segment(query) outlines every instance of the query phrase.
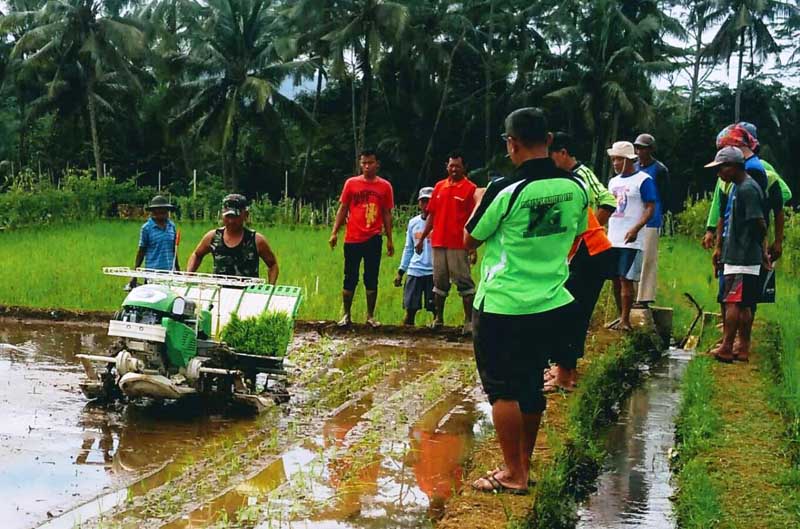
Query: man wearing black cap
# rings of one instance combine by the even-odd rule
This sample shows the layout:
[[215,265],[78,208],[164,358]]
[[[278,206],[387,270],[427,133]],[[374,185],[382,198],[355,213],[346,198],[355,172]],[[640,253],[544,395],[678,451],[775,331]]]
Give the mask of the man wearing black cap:
[[223,200],[222,216],[224,227],[208,231],[190,257],[187,266],[187,272],[196,272],[206,254],[211,253],[214,261],[214,274],[249,277],[259,277],[259,257],[268,268],[268,280],[271,285],[276,284],[279,271],[277,260],[264,236],[244,226],[249,217],[247,198],[239,194],[229,194]]
[[[160,195],[156,195],[144,209],[150,213],[150,219],[141,226],[137,255],[136,253],[134,268],[139,268],[144,261],[146,268],[150,269],[167,271],[174,270],[179,270],[177,255],[178,233],[175,225],[170,219],[170,211],[174,210],[175,206],[169,203],[168,199]],[[129,288],[134,288],[137,284],[137,278],[132,278],[129,284]]]

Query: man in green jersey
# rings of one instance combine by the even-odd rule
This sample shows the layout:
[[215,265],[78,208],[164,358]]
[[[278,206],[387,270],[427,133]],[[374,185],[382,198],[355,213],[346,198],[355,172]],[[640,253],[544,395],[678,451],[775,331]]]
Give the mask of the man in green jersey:
[[492,406],[492,415],[505,465],[472,483],[476,490],[487,492],[527,493],[529,467],[545,402],[542,392],[543,372],[551,352],[561,347],[562,335],[557,331],[573,318],[573,297],[565,287],[569,274],[567,257],[576,236],[586,229],[588,217],[588,197],[584,185],[568,172],[558,169],[548,155],[548,145],[553,141],[541,109],[523,108],[513,112],[506,118],[504,139],[509,156],[516,167],[514,176],[495,180],[488,186],[480,204],[466,226],[465,247],[472,251],[485,242],[480,281],[474,300],[473,335],[475,357],[482,384]]

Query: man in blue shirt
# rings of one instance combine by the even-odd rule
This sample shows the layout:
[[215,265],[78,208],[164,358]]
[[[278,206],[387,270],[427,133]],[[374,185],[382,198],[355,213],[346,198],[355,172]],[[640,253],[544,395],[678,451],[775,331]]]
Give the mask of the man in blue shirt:
[[[134,269],[141,267],[143,260],[147,269],[170,271],[179,269],[177,254],[177,230],[175,225],[170,219],[170,214],[175,208],[164,196],[156,195],[145,209],[150,212],[151,218],[141,226],[137,255],[135,259]],[[137,282],[135,277],[130,281],[130,288],[135,287]]]
[[415,248],[425,229],[427,220],[427,207],[434,190],[430,187],[426,187],[419,190],[418,203],[421,214],[410,219],[408,224],[405,244],[400,265],[393,283],[398,288],[402,282],[402,275],[407,274],[403,295],[403,306],[406,311],[403,324],[411,326],[415,325],[415,316],[417,311],[423,308],[434,314],[435,310],[433,287],[433,270],[431,241],[429,237],[424,238],[423,252],[417,255]]
[[652,135],[644,133],[637,136],[634,145],[638,159],[634,167],[635,171],[641,171],[649,175],[655,184],[656,194],[655,208],[652,216],[642,232],[642,251],[639,256],[641,260],[641,278],[639,284],[636,301],[636,305],[640,307],[646,307],[655,300],[657,288],[658,246],[660,233],[663,223],[663,214],[670,210],[670,191],[669,172],[667,167],[653,156],[655,148],[655,139]]

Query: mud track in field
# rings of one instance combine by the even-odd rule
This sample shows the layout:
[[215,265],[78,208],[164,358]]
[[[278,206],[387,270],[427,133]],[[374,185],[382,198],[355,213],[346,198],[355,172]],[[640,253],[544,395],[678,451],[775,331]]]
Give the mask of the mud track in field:
[[[33,427],[27,436],[22,428],[6,433],[0,424],[3,440],[20,445],[5,471],[0,471],[0,484],[12,498],[13,512],[0,516],[6,527],[113,527],[417,527],[440,515],[443,503],[462,485],[463,464],[475,436],[485,430],[469,342],[454,343],[457,333],[434,340],[415,333],[392,339],[373,332],[363,336],[357,329],[327,337],[315,331],[298,332],[290,355],[292,401],[287,405],[274,408],[256,418],[235,416],[224,410],[200,409],[190,403],[159,406],[100,408],[85,405],[76,387],[81,370],[73,355],[103,345],[104,331],[74,323],[56,326],[4,318],[0,324],[0,365],[0,384],[17,380],[12,391],[0,395],[14,410],[34,408],[28,418]],[[26,447],[41,429],[39,444],[29,451]],[[26,474],[38,487],[18,482]],[[323,332],[326,324],[314,324]]]

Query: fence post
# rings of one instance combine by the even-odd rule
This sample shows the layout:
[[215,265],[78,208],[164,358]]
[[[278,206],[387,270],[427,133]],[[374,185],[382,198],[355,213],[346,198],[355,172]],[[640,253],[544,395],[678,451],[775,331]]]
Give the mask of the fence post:
[[197,187],[196,173],[196,169],[194,169],[193,172],[193,199],[196,199]]
[[161,190],[161,186],[162,176],[161,170],[159,170],[158,175],[158,191],[160,194]]

